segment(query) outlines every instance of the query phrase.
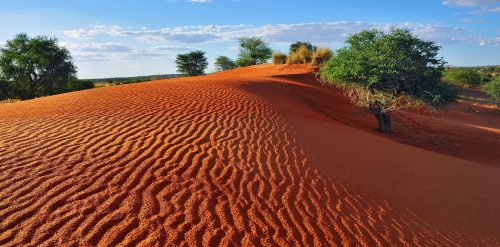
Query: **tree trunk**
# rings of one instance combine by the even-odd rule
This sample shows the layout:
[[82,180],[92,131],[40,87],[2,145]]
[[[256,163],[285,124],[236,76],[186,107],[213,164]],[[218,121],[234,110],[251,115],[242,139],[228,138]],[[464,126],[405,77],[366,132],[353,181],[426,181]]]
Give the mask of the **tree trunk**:
[[382,106],[381,108],[380,105],[376,104],[371,104],[370,107],[370,111],[373,113],[377,120],[379,125],[379,131],[383,133],[392,133],[392,121],[390,115],[390,113],[382,110]]

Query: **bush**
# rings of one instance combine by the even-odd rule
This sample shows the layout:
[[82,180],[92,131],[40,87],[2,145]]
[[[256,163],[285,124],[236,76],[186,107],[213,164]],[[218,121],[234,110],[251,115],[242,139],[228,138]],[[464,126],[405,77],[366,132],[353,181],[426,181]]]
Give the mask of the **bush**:
[[463,86],[473,86],[475,87],[480,85],[481,83],[481,76],[475,69],[471,68],[448,68],[444,73],[444,79],[452,83],[457,84]]
[[278,64],[286,64],[288,56],[286,54],[279,52],[274,52],[272,56],[272,60],[273,64],[277,65]]
[[91,89],[95,87],[94,83],[92,81],[88,80],[81,80],[75,79],[77,80],[73,80],[68,83],[68,90],[71,91],[78,91],[82,90]]
[[317,48],[315,52],[313,53],[312,62],[313,65],[320,66],[324,64],[332,57],[333,57],[333,53],[331,49],[327,48],[319,47],[321,48]]
[[236,63],[231,59],[225,56],[220,56],[216,59],[215,66],[216,71],[224,71],[233,69],[238,67],[237,66]]
[[301,41],[291,44],[290,47],[289,54],[295,53],[301,46],[305,46],[310,50],[314,52],[315,50],[316,52],[317,47],[312,45],[311,43],[307,42],[299,42]]
[[492,81],[488,83],[484,86],[484,89],[488,95],[489,94],[493,99],[497,100],[500,100],[500,80],[495,80],[497,81]]
[[409,107],[420,105],[426,105],[432,108],[444,108],[448,103],[456,100],[458,96],[457,92],[441,80],[445,62],[438,57],[440,47],[434,43],[422,40],[414,36],[407,30],[394,29],[388,34],[375,30],[366,30],[351,36],[346,40],[347,46],[339,50],[334,58],[329,60],[321,69],[320,75],[325,81],[345,88],[352,102],[358,105],[368,107],[379,123],[379,130],[385,133],[392,132],[392,124],[390,112]]
[[237,65],[241,67],[267,63],[272,56],[272,50],[266,42],[262,38],[256,37],[252,37],[248,38],[243,38],[239,39],[240,48],[240,52],[236,61]]
[[204,74],[208,64],[207,58],[205,56],[205,52],[199,50],[193,51],[185,54],[181,54],[177,55],[176,63],[177,65],[177,71],[185,75],[192,76],[196,76]]
[[0,78],[0,100],[3,100],[8,98],[9,96],[9,85],[7,81]]
[[288,58],[288,63],[291,64],[302,64],[311,63],[313,54],[313,52],[308,46],[304,45],[301,45],[296,51],[291,53]]

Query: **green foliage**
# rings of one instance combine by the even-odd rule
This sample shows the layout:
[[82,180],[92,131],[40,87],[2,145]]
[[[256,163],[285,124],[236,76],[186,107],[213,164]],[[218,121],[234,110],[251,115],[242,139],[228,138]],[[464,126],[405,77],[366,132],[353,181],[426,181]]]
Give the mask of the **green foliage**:
[[308,50],[315,52],[313,51],[316,51],[317,47],[312,45],[311,43],[307,42],[299,42],[301,41],[291,44],[290,47],[289,54],[295,53],[301,46],[305,46],[309,49]]
[[193,51],[185,54],[181,54],[177,55],[176,63],[177,65],[177,71],[185,75],[194,76],[203,75],[208,65],[208,62],[204,52],[199,50]]
[[76,68],[73,63],[69,51],[65,48],[58,45],[57,39],[43,36],[39,36],[31,38],[25,34],[18,34],[14,39],[7,41],[5,47],[0,50],[0,69],[4,78],[8,83],[9,93],[11,97],[26,99],[64,92],[67,87],[67,83],[76,73]]
[[444,73],[444,79],[452,83],[457,84],[463,86],[463,85],[472,86],[479,86],[481,83],[481,76],[477,70],[473,68],[448,68]]
[[216,71],[224,71],[233,69],[237,68],[237,66],[235,62],[231,59],[225,56],[218,56],[220,57],[216,58],[215,67]]
[[95,87],[94,83],[92,81],[88,80],[83,80],[73,79],[75,80],[71,80],[68,84],[68,90],[71,91],[78,91],[82,90],[91,89]]
[[496,80],[488,83],[484,86],[484,89],[488,95],[489,94],[493,99],[497,100],[500,100],[500,80]]
[[241,67],[267,63],[272,56],[272,50],[266,42],[262,38],[256,37],[252,37],[248,38],[243,38],[239,39],[240,48],[240,52],[236,61],[237,65]]
[[290,64],[303,64],[310,63],[312,62],[313,52],[307,45],[301,45],[298,49],[290,53],[289,57],[287,62]]
[[331,49],[322,47],[319,47],[314,51],[312,59],[312,64],[317,66],[321,66],[324,64],[333,57],[333,52]]
[[[351,36],[346,40],[347,46],[339,50],[334,58],[329,60],[321,69],[321,77],[326,81],[347,88],[355,88],[360,90],[351,91],[351,98],[355,104],[368,106],[377,117],[380,123],[379,115],[404,108],[422,104],[435,108],[444,108],[448,102],[454,101],[458,96],[457,92],[441,80],[442,73],[445,63],[438,55],[440,47],[434,43],[422,40],[414,36],[407,30],[394,29],[388,34],[375,30],[366,30]],[[388,132],[387,129],[380,129],[384,132]],[[364,92],[361,98],[359,92]]]
[[280,52],[276,52],[272,54],[272,60],[273,64],[277,65],[278,64],[286,64],[288,56],[285,54]]

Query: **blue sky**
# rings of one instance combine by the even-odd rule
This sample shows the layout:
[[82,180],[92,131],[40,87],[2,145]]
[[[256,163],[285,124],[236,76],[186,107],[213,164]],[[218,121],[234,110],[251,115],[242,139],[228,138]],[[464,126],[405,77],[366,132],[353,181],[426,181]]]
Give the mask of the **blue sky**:
[[238,52],[237,39],[244,36],[260,36],[267,40],[275,50],[286,51],[290,43],[296,41],[308,41],[320,46],[326,46],[335,49],[342,47],[346,36],[364,29],[373,28],[388,30],[393,26],[409,29],[422,38],[437,42],[443,46],[442,54],[450,65],[463,66],[500,64],[500,0],[432,0],[410,1],[381,0],[377,1],[361,0],[343,1],[323,0],[150,0],[0,0],[0,46],[20,32],[24,32],[30,35],[48,35],[57,37],[72,53],[81,78],[87,78],[175,73],[175,58],[176,54],[198,49],[206,51],[211,65],[218,54],[235,58]]

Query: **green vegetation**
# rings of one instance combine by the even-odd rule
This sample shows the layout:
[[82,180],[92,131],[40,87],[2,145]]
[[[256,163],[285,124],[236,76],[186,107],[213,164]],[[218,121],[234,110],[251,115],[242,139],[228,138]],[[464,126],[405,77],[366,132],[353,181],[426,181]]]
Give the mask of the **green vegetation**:
[[94,83],[92,81],[88,80],[80,80],[75,78],[75,79],[70,80],[68,83],[68,87],[69,91],[78,91],[82,90],[91,89],[95,87]]
[[204,52],[199,50],[193,51],[185,54],[181,54],[177,55],[176,63],[177,65],[177,71],[185,75],[192,76],[196,76],[203,75],[208,65],[208,62]]
[[444,79],[449,82],[461,86],[471,86],[476,87],[480,85],[482,80],[481,81],[481,76],[477,70],[473,68],[450,68],[444,71]]
[[272,60],[273,64],[277,65],[280,64],[286,64],[288,56],[284,53],[280,52],[276,52],[272,54]]
[[303,64],[310,63],[312,62],[313,52],[307,45],[301,45],[299,48],[294,51],[291,52],[288,58],[288,63],[291,64]]
[[488,95],[489,94],[493,99],[497,100],[500,100],[500,80],[494,80],[496,81],[487,82],[489,83],[485,84],[484,89]]
[[378,121],[380,131],[386,133],[392,132],[392,124],[390,112],[409,107],[420,105],[425,105],[432,108],[444,108],[448,102],[456,101],[458,94],[452,87],[441,80],[445,61],[437,56],[441,46],[422,40],[412,35],[409,30],[394,29],[388,34],[375,30],[366,30],[351,36],[346,40],[347,46],[338,50],[336,56],[328,61],[321,69],[321,76],[326,82],[343,87],[353,103],[362,106],[368,107]]
[[291,54],[297,52],[298,49],[303,46],[306,46],[308,50],[312,51],[312,52],[316,51],[317,47],[312,45],[311,43],[307,42],[299,42],[301,41],[293,43],[290,46],[289,54]]
[[39,36],[32,38],[25,34],[18,34],[14,39],[7,41],[5,47],[0,50],[0,69],[1,73],[0,78],[0,99],[10,98],[17,99],[29,99],[37,97],[56,94],[76,90],[77,87],[72,87],[69,82],[75,78],[76,70],[69,52],[66,48],[60,47],[57,39],[44,36]]
[[236,63],[231,59],[225,56],[218,56],[220,57],[216,58],[215,67],[216,71],[224,71],[233,69],[237,67]]
[[264,64],[268,62],[268,61],[272,56],[272,50],[266,42],[262,38],[256,37],[251,37],[249,38],[243,38],[239,39],[240,48],[240,52],[236,61],[237,65],[242,67],[260,64]]
[[314,52],[312,58],[312,64],[317,66],[321,66],[327,62],[327,61],[333,57],[333,52],[331,49],[323,47],[318,47]]

